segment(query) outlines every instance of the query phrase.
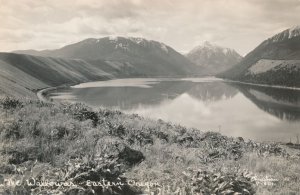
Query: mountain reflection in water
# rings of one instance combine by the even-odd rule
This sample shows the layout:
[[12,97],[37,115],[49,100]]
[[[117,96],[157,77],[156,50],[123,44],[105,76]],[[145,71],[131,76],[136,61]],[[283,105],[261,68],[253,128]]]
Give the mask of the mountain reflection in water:
[[278,88],[266,87],[257,86],[243,85],[233,85],[240,91],[248,98],[258,107],[263,110],[283,120],[287,120],[294,121],[300,120],[300,90],[295,90]]

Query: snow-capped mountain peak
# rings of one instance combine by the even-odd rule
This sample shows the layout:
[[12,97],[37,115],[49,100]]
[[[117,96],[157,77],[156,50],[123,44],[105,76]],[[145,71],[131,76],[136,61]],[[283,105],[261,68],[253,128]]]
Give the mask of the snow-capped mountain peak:
[[225,54],[229,53],[227,52],[232,52],[235,50],[228,48],[219,46],[219,45],[214,44],[207,41],[204,41],[203,44],[200,45],[191,50],[190,53],[192,53],[201,51],[205,50],[213,52],[220,52],[220,51],[224,53]]
[[221,71],[225,70],[239,62],[241,60],[241,56],[234,50],[229,48],[222,47],[215,44],[213,44],[207,41],[204,42],[204,43],[199,46],[198,46],[193,49],[186,55],[188,59],[194,63],[199,66],[205,67],[207,69],[207,73],[210,74],[216,74],[220,72]]
[[109,41],[113,42],[117,42],[121,40],[121,39],[128,40],[129,40],[135,43],[140,44],[143,42],[147,42],[147,40],[143,38],[138,37],[134,37],[120,36],[108,36]]
[[195,52],[201,50],[205,48],[209,49],[213,49],[217,47],[218,46],[214,45],[211,43],[207,41],[205,41],[200,45],[191,50],[191,52]]
[[202,52],[211,53],[223,53],[225,55],[233,54],[237,54],[238,53],[234,50],[230,48],[224,47],[211,43],[207,41],[200,45],[191,50],[187,55],[187,56],[192,54],[195,53],[200,53],[198,52],[204,53]]

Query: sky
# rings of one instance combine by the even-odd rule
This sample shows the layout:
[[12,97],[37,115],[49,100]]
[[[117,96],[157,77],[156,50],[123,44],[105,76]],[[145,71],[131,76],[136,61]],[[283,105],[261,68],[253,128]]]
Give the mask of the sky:
[[247,54],[264,40],[286,29],[300,24],[300,0],[16,0],[12,1],[6,0],[0,0],[0,51],[5,52],[24,49],[56,49],[72,43],[78,42],[87,38],[99,38],[111,35],[116,36],[122,36],[141,37],[162,42],[183,53],[187,52],[206,41],[225,47],[233,48],[242,55]]

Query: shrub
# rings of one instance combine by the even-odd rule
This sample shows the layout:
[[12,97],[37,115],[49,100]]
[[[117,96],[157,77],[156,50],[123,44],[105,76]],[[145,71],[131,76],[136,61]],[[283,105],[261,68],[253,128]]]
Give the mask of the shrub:
[[22,104],[19,100],[8,97],[7,97],[2,100],[1,101],[1,105],[5,110],[14,109],[18,107],[21,107],[22,105]]
[[74,113],[74,118],[81,121],[88,120],[92,120],[94,126],[96,126],[99,120],[98,116],[95,112],[87,110],[88,109],[81,109],[83,110],[79,110],[79,111]]

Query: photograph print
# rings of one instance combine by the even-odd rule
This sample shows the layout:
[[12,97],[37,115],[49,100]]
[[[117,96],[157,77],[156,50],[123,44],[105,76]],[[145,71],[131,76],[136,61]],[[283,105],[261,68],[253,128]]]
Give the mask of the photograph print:
[[300,195],[300,0],[100,0],[0,0],[0,195]]

